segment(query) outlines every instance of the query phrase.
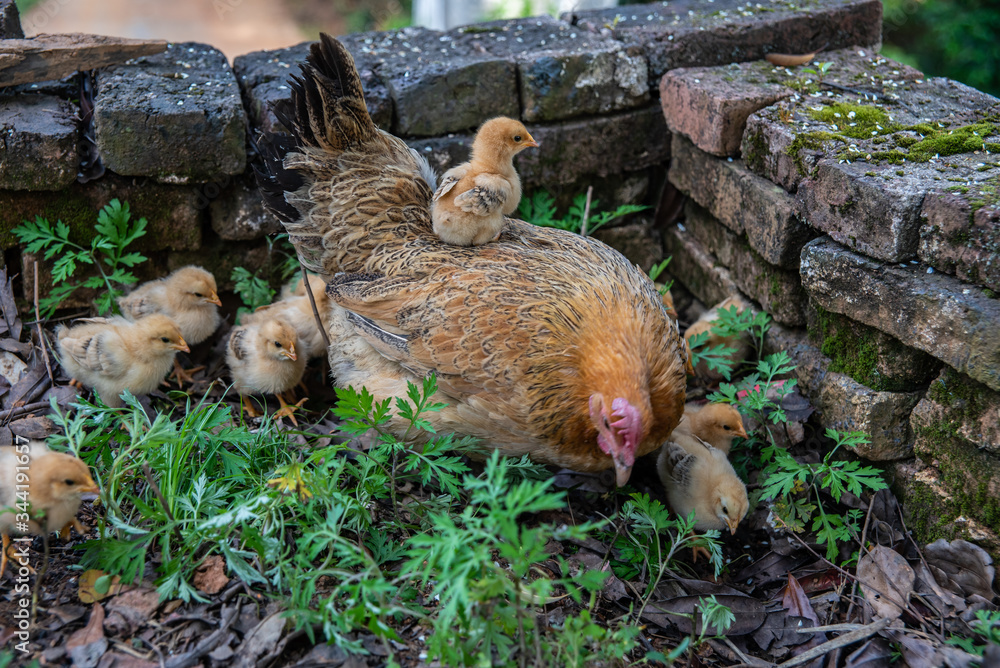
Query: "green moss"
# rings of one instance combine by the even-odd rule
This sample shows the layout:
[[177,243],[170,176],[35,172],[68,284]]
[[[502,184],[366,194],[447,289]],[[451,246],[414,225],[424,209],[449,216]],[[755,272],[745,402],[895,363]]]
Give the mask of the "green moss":
[[763,172],[764,168],[764,159],[769,153],[768,148],[761,133],[745,133],[744,140],[745,138],[743,157],[745,165],[752,171],[759,173]]
[[801,151],[806,150],[821,150],[825,142],[838,141],[846,146],[848,142],[845,138],[829,132],[817,131],[819,132],[808,132],[797,135],[790,145],[786,148],[785,152],[792,157],[800,174],[806,175],[807,171],[802,160]]
[[807,113],[816,120],[837,126],[839,134],[856,139],[868,139],[872,136],[890,134],[902,128],[897,124],[890,121],[888,113],[880,107],[872,105],[858,105],[841,102],[817,109],[808,108]]

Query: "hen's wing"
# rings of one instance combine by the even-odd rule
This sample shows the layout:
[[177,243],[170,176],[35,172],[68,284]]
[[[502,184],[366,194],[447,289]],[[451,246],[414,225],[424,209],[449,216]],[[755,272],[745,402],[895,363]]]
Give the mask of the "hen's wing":
[[486,216],[499,211],[512,196],[513,190],[509,181],[501,176],[496,174],[483,173],[476,176],[475,181],[475,187],[455,197],[455,204],[464,211],[480,216]]
[[443,196],[452,190],[457,183],[465,176],[469,168],[469,163],[464,163],[448,170],[441,178],[440,183],[433,196],[433,201],[437,201]]
[[282,221],[305,266],[327,278],[340,271],[354,272],[369,269],[374,249],[394,246],[422,234],[433,235],[429,213],[433,180],[426,163],[401,140],[376,128],[368,114],[360,81],[352,57],[343,45],[325,34],[311,48],[309,61],[301,65],[302,77],[291,77],[292,100],[275,108],[276,115],[294,136],[266,135],[259,143],[266,169],[256,174],[268,208]]

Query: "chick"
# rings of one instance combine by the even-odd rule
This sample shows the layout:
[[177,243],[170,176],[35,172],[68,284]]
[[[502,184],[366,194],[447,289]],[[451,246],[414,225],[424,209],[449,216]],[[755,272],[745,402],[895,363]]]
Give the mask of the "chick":
[[473,143],[471,160],[446,171],[433,198],[431,215],[434,231],[443,242],[460,246],[481,245],[497,239],[504,225],[505,217],[517,209],[521,196],[521,183],[512,161],[515,155],[526,148],[540,146],[519,121],[499,116],[486,122],[478,130]]
[[[683,335],[690,346],[690,339],[701,332],[709,332],[709,337],[701,349],[706,349],[721,345],[736,349],[729,357],[735,367],[749,357],[751,348],[750,341],[746,334],[724,337],[710,332],[719,318],[719,311],[735,306],[740,314],[749,307],[740,297],[730,297],[702,314],[695,323],[693,323]],[[716,371],[709,369],[705,362],[700,362],[695,369],[696,376],[710,382],[717,382],[724,379],[723,375]]]
[[252,314],[243,316],[241,324],[247,324],[264,319],[273,319],[285,322],[295,329],[298,340],[297,353],[307,360],[327,355],[327,345],[320,328],[320,323],[325,323],[329,314],[329,300],[325,291],[326,285],[322,278],[315,276],[309,276],[309,284],[320,320],[317,321],[303,283],[299,280],[293,281],[282,288],[282,300],[270,305],[259,308]]
[[[123,315],[132,321],[154,313],[166,315],[177,324],[184,339],[191,344],[198,344],[215,332],[222,320],[217,307],[221,306],[214,275],[198,266],[187,266],[173,272],[165,278],[145,283],[129,294],[120,298],[118,304]],[[183,370],[175,358],[174,373],[179,382],[193,382],[190,372],[198,369]]]
[[[85,463],[74,456],[50,451],[44,442],[33,441],[14,447],[0,447],[0,531],[3,549],[0,553],[0,578],[5,570],[10,544],[10,534],[22,535],[29,533],[44,535],[59,529],[64,540],[69,537],[69,529],[74,526],[81,535],[85,529],[75,518],[83,493],[97,493],[98,489]],[[30,519],[19,517],[25,499],[30,506],[28,512]],[[18,473],[23,474],[22,480],[18,479]]]
[[[256,392],[276,395],[282,408],[273,415],[278,417],[287,416],[297,425],[293,412],[304,400],[290,406],[283,395],[299,383],[304,373],[306,359],[295,352],[298,342],[295,328],[286,322],[270,317],[260,317],[233,329],[227,347],[226,358],[234,383],[234,388],[241,397]],[[244,407],[253,418],[260,415],[248,401]]]
[[702,530],[727,528],[734,534],[738,525],[748,511],[749,504],[745,485],[741,481],[724,453],[697,438],[698,449],[692,452],[672,441],[667,441],[660,452],[657,463],[658,472],[673,510],[684,517],[695,511],[695,528]]
[[701,439],[728,456],[736,437],[747,438],[741,415],[732,404],[712,403],[701,406],[691,403],[685,405],[684,414],[680,422],[671,435],[672,440],[689,452],[697,451],[696,439]]
[[178,351],[190,351],[175,322],[163,314],[153,314],[132,322],[121,317],[87,319],[86,323],[69,328],[60,325],[56,332],[62,367],[73,378],[94,389],[103,402],[111,407],[122,406],[120,395],[126,389],[135,395],[146,394],[154,389],[169,371]]

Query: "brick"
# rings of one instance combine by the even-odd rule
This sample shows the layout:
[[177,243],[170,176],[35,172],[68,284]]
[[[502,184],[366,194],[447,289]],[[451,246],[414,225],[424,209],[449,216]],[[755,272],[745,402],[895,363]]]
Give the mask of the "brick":
[[859,455],[875,461],[888,461],[906,458],[912,455],[912,437],[909,425],[909,415],[922,396],[920,392],[889,392],[873,390],[844,374],[831,371],[831,360],[809,342],[803,333],[772,324],[765,343],[765,355],[785,351],[796,366],[791,375],[798,380],[798,389],[808,397],[817,410],[817,418],[822,426],[840,431],[862,431],[868,436],[869,443],[852,449]]
[[280,233],[284,229],[276,217],[265,209],[261,192],[251,180],[244,178],[238,178],[226,188],[210,203],[211,227],[222,240],[248,240],[261,239],[268,235]]
[[224,55],[210,46],[194,43],[176,43],[162,54],[135,59],[126,64],[98,71],[95,99],[94,121],[97,143],[106,168],[119,174],[133,176],[151,176],[165,182],[178,183],[212,180],[221,176],[243,173],[246,165],[246,120],[236,79]]
[[565,13],[560,17],[582,28],[611,35],[627,44],[643,47],[650,62],[650,80],[654,85],[666,71],[682,67],[709,66],[761,59],[767,53],[808,53],[822,46],[825,40],[829,50],[858,45],[880,45],[882,6],[877,0],[817,0],[804,6],[795,1],[779,0],[760,7],[737,0],[716,0],[711,4],[698,0],[675,0],[665,3]]
[[15,0],[0,0],[0,39],[23,39],[25,36],[20,21],[18,9]]
[[546,16],[537,16],[525,19],[481,23],[446,33],[457,52],[483,52],[515,62],[517,66],[522,119],[527,122],[555,121],[585,115],[602,114],[643,105],[650,99],[647,61],[638,48],[626,48],[614,39],[576,28],[569,23]]
[[685,208],[685,223],[687,228],[718,261],[727,268],[740,291],[757,301],[763,309],[780,322],[791,325],[802,325],[806,323],[805,314],[806,295],[801,286],[797,271],[784,269],[768,263],[750,247],[745,238],[730,231],[708,212],[692,202],[688,202]]
[[674,280],[681,284],[704,304],[713,305],[723,301],[730,296],[742,296],[738,287],[728,269],[720,265],[695,236],[691,234],[683,224],[679,224],[664,232],[664,250],[673,258],[666,271]]
[[602,228],[594,232],[592,236],[618,251],[630,261],[640,267],[644,271],[648,271],[654,265],[663,260],[664,256],[662,239],[660,233],[652,227],[650,220],[609,228]]
[[[702,151],[721,157],[738,156],[747,119],[750,114],[792,95],[793,91],[784,84],[756,80],[745,73],[746,66],[735,65],[727,67],[699,68],[681,68],[667,72],[660,81],[660,98],[667,125],[673,133],[685,135]],[[770,64],[759,62],[753,65],[759,69]]]
[[908,346],[897,339],[873,327],[859,323],[841,315],[827,311],[811,300],[806,310],[807,328],[810,341],[819,347],[822,353],[831,359],[830,370],[845,374],[864,385],[878,391],[905,392],[923,390],[940,371],[942,363],[924,352]]
[[920,259],[938,270],[953,274],[966,281],[1000,291],[1000,205],[997,200],[997,188],[1000,183],[1000,172],[990,169],[987,173],[990,180],[961,184],[955,192],[932,192],[925,197],[920,213],[921,221],[918,255]]
[[[295,46],[269,51],[259,51],[234,58],[233,68],[242,90],[251,127],[264,132],[287,131],[274,116],[270,106],[280,100],[290,99],[289,76],[301,74],[298,65],[306,60],[311,42],[304,42]],[[343,42],[354,58],[361,80],[369,113],[377,126],[391,130],[393,110],[392,99],[384,83],[375,70],[378,63],[366,41],[373,39],[373,33],[360,33],[337,38]]]
[[982,290],[940,273],[928,274],[926,268],[916,265],[901,266],[882,264],[846,249],[826,237],[809,242],[803,249],[800,271],[803,285],[811,297],[825,309],[879,329],[929,354],[995,390],[1000,390],[1000,338],[996,334],[1000,325],[1000,300],[988,297]]
[[15,190],[58,190],[75,181],[78,166],[76,108],[71,104],[49,95],[19,95],[12,97],[0,97],[0,188]]
[[746,234],[749,244],[766,262],[788,269],[798,268],[800,249],[811,237],[810,229],[799,220],[795,199],[780,187],[748,170],[740,160],[722,160],[701,151],[683,136],[674,135],[672,141],[672,156],[669,177],[672,183],[734,232]]

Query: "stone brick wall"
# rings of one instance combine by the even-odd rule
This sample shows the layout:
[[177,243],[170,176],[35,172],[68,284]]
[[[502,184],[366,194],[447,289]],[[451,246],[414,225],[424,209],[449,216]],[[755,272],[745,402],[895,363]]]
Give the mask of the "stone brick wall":
[[[597,233],[645,268],[669,253],[677,282],[709,306],[738,291],[777,321],[768,346],[788,350],[799,365],[796,375],[824,425],[870,432],[873,443],[861,455],[885,462],[925,536],[963,532],[1000,551],[1000,515],[992,498],[1000,479],[1000,304],[994,291],[1000,291],[999,101],[952,81],[925,78],[915,70],[880,57],[880,0],[768,0],[762,2],[675,0],[663,3],[475,25],[446,32],[416,29],[345,36],[361,73],[369,109],[378,125],[404,138],[440,172],[467,158],[473,131],[484,120],[500,114],[522,118],[542,147],[519,154],[517,166],[528,191],[545,187],[563,204],[592,184],[603,205],[668,202],[674,188],[688,196],[682,220],[671,222],[663,211]],[[265,238],[281,229],[264,211],[251,174],[258,131],[278,126],[268,104],[289,95],[288,80],[307,53],[308,44],[238,57],[232,65],[210,45],[174,43],[167,52],[92,73],[93,118],[82,121],[80,83],[74,80],[0,89],[0,245],[8,264],[22,264],[27,286],[33,259],[17,248],[10,229],[35,214],[70,224],[75,240],[87,241],[97,209],[116,196],[151,223],[140,247],[152,259],[144,269],[150,276],[194,261],[212,270],[225,290],[233,266],[266,267],[270,256]],[[819,59],[833,63],[823,80],[759,60],[767,53],[809,53],[826,45]],[[104,167],[81,166],[96,153]],[[17,31],[5,14],[6,35]]]

